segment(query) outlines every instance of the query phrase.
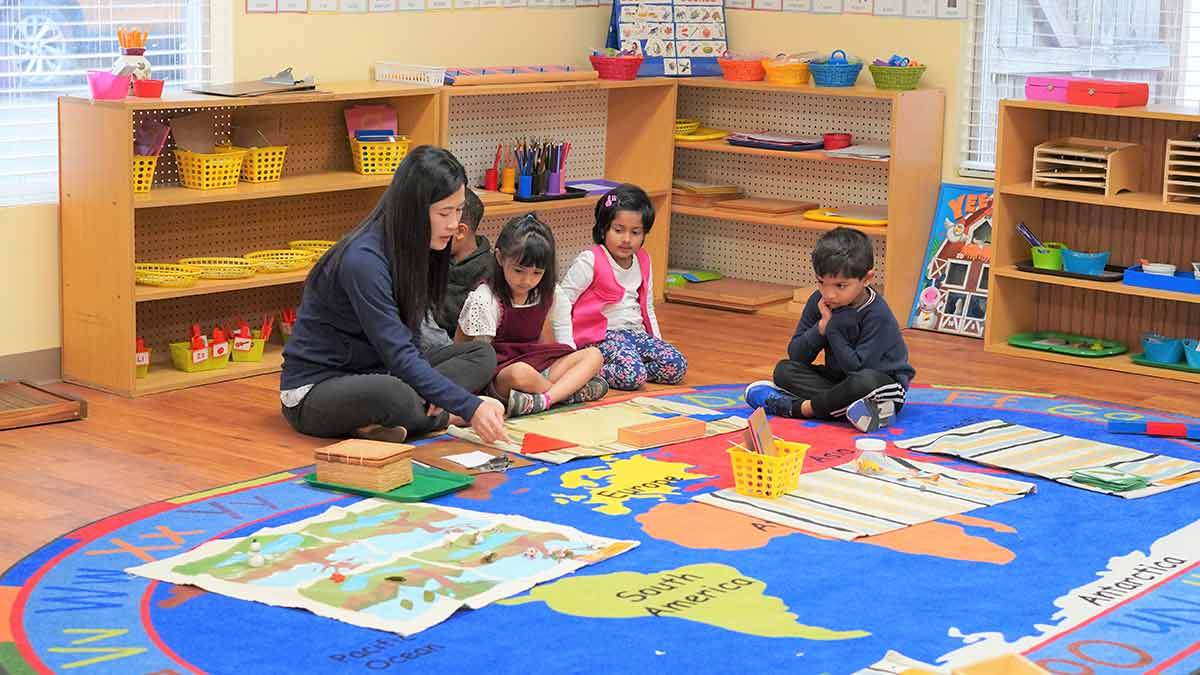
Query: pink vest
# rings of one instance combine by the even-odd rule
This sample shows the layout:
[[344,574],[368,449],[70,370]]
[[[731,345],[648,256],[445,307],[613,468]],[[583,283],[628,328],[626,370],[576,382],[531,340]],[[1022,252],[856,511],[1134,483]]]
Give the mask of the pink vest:
[[[607,329],[607,319],[602,312],[603,307],[620,302],[626,291],[617,281],[603,245],[595,245],[592,250],[594,258],[593,280],[590,286],[581,293],[572,308],[573,337],[578,348],[604,340]],[[648,333],[653,334],[648,309],[647,289],[650,271],[650,258],[642,248],[636,253],[641,275],[641,284],[638,290],[638,298],[644,327]]]

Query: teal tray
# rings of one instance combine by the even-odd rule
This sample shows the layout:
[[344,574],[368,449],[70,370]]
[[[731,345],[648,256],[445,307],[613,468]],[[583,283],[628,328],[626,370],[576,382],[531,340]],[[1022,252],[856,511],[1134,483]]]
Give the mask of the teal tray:
[[1166,363],[1150,360],[1145,357],[1143,353],[1131,354],[1131,360],[1138,365],[1181,371],[1200,374],[1200,368],[1194,368],[1188,365],[1186,361],[1182,361],[1174,363]]
[[344,492],[370,497],[376,497],[405,502],[419,502],[448,494],[465,488],[474,483],[474,476],[454,473],[430,467],[413,464],[413,482],[387,492],[380,492],[318,481],[315,472],[305,475],[304,479],[308,484],[319,488]]
[[[1128,350],[1124,344],[1116,341],[1060,332],[1048,331],[1043,332],[1021,333],[1013,335],[1008,338],[1008,344],[1017,347],[1053,352],[1086,358],[1095,358],[1112,356],[1124,353]],[[1061,340],[1067,344],[1046,344],[1046,340]],[[1101,343],[1101,349],[1092,349],[1091,345],[1097,342]]]

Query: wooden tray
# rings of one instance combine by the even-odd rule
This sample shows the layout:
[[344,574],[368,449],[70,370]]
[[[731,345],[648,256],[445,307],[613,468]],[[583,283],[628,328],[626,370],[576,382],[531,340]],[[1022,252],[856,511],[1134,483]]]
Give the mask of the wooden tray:
[[510,469],[535,465],[533,461],[515,454],[507,453],[497,449],[463,440],[454,439],[434,442],[413,447],[412,454],[413,460],[449,472],[470,475],[478,475],[485,472],[478,469],[469,469],[453,461],[444,458],[448,455],[460,454],[477,451],[496,457],[508,455]]
[[51,391],[23,381],[0,382],[0,430],[10,429],[73,420],[85,419],[87,415],[86,400]]
[[819,204],[801,201],[765,198],[745,198],[722,201],[715,207],[722,210],[728,210],[763,213],[775,215],[809,210],[819,208]]
[[753,312],[761,307],[791,300],[794,287],[779,284],[737,279],[725,278],[717,280],[666,289],[666,300],[673,302],[725,309],[742,312]]
[[1098,191],[1106,196],[1113,196],[1124,190],[1136,191],[1141,177],[1141,146],[1133,143],[1073,137],[1067,137],[1040,144],[1034,147],[1032,183],[1034,187],[1067,188],[1080,188]]
[[692,206],[706,208],[714,207],[719,203],[724,201],[742,199],[743,193],[735,193],[715,195],[708,195],[672,190],[672,201],[674,205]]

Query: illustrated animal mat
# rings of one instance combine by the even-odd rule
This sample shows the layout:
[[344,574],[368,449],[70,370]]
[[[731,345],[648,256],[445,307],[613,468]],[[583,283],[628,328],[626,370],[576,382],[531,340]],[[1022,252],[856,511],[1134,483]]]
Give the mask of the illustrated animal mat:
[[696,501],[790,527],[847,541],[862,537],[881,534],[909,526],[1021,498],[1035,490],[1033,484],[996,477],[958,471],[932,464],[892,457],[877,456],[878,471],[860,473],[853,463],[801,475],[797,489],[773,500],[743,495],[730,488],[695,496]]
[[[996,419],[895,442],[897,446],[908,450],[954,456],[982,464],[1051,479],[1062,484],[1132,499],[1155,494],[1200,482],[1200,463],[1054,432],[1019,425]],[[1147,478],[1150,484],[1143,488],[1123,491],[1115,491],[1071,480],[1073,470],[1105,466]]]
[[[513,443],[493,443],[493,447],[555,464],[561,464],[576,458],[601,456],[644,449],[640,447],[628,445],[617,440],[618,429],[683,416],[705,420],[705,437],[737,431],[747,427],[746,418],[716,414],[709,409],[660,398],[638,397],[627,401],[564,412],[551,411],[540,415],[507,419],[504,424]],[[448,431],[453,436],[477,443],[487,444],[470,429],[451,426]]]
[[128,569],[128,573],[172,583],[193,585],[215,593],[276,606],[301,608],[355,625],[409,636],[441,622],[463,606],[475,609],[634,548],[639,542],[591,536],[572,528],[512,515],[498,515],[421,503],[400,503],[379,499],[369,499],[344,507],[332,507],[320,514],[286,526],[263,529],[245,537],[210,541],[186,553]]

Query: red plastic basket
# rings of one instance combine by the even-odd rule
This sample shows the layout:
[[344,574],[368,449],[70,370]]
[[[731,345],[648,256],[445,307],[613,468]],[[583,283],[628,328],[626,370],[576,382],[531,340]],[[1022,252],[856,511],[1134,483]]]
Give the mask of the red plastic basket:
[[591,55],[590,60],[593,67],[599,74],[600,79],[617,80],[632,80],[636,78],[639,69],[643,62],[643,58],[638,56],[612,57]]
[[736,81],[759,81],[765,78],[765,68],[760,60],[744,60],[718,59],[717,62],[722,70],[724,79]]

